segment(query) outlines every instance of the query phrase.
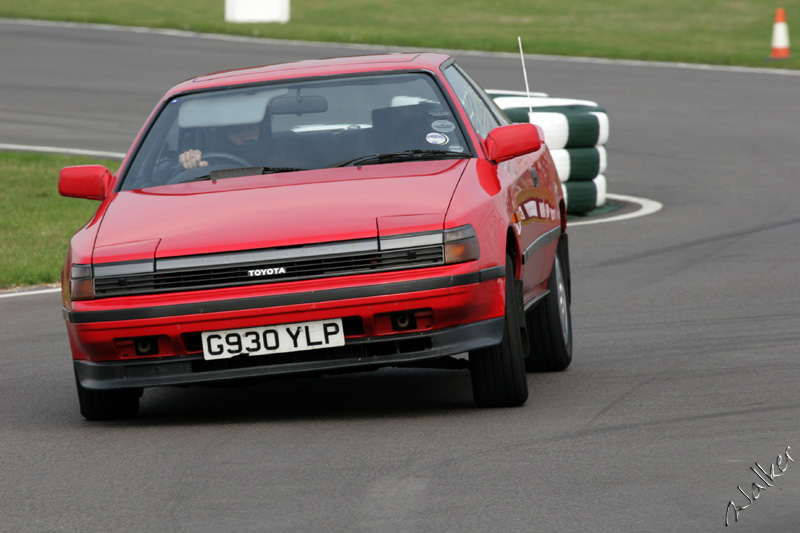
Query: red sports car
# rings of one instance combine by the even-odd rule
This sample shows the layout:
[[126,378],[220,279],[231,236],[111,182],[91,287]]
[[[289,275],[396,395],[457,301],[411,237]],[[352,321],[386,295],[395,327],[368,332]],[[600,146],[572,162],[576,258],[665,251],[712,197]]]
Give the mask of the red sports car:
[[431,52],[313,60],[208,74],[178,84],[165,95],[141,131],[117,173],[95,165],[64,168],[59,175],[60,194],[101,201],[97,214],[72,238],[62,275],[63,311],[72,351],[81,414],[89,420],[136,416],[143,388],[277,377],[289,374],[328,374],[393,366],[439,366],[470,369],[476,403],[486,406],[517,406],[528,399],[526,371],[565,369],[571,362],[570,279],[565,210],[561,184],[540,130],[533,124],[512,124],[451,57]]

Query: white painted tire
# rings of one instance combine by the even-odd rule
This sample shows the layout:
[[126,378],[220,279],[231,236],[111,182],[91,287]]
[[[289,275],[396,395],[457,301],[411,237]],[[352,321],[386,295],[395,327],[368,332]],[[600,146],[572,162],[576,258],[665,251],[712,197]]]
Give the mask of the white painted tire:
[[607,166],[607,153],[604,146],[609,139],[609,119],[606,111],[593,101],[551,97],[543,93],[530,93],[515,91],[488,90],[488,94],[513,122],[529,122],[540,126],[562,183],[568,213],[582,215],[606,203],[607,181],[604,174]]
[[591,181],[599,175],[605,172],[607,165],[607,152],[605,146],[594,146],[596,147],[579,148],[551,149],[550,151],[560,178],[562,182],[571,181]]
[[506,114],[512,122],[530,122],[541,126],[545,135],[545,141],[551,150],[564,148],[591,147],[606,144],[609,134],[609,122],[607,112],[592,101],[542,96],[542,93],[532,93],[490,90],[486,92]]

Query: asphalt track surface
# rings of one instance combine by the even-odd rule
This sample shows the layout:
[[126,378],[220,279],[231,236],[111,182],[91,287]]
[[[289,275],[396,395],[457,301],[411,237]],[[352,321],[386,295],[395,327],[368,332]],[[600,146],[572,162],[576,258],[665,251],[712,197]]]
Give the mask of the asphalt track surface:
[[[521,409],[475,409],[467,371],[393,370],[318,379],[285,380],[243,389],[148,389],[143,397],[141,417],[131,422],[88,423],[79,416],[58,293],[0,299],[0,531],[722,531],[728,501],[744,507],[755,483],[767,486],[728,530],[797,532],[800,522],[800,463],[788,463],[785,474],[765,484],[749,469],[757,462],[767,470],[785,450],[800,460],[800,88],[799,75],[530,57],[527,68],[533,91],[597,101],[610,112],[609,192],[656,199],[665,207],[651,216],[607,224],[576,226],[571,232],[575,353],[572,366],[564,373],[529,375],[530,399]],[[215,40],[104,29],[0,23],[0,143],[123,152],[166,88],[194,74],[240,66],[366,52],[334,46]],[[521,90],[522,76],[517,57],[455,53],[456,57],[484,87]]]

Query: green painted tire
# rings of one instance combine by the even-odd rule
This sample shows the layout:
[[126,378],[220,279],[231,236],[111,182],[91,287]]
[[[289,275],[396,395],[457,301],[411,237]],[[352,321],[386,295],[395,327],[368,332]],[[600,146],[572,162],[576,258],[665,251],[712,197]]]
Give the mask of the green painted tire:
[[602,146],[597,146],[586,148],[568,148],[551,150],[551,155],[553,159],[560,178],[562,182],[571,181],[590,181],[594,179],[599,175],[605,172],[607,165],[607,155],[606,148]]
[[524,123],[531,122],[542,127],[545,134],[545,139],[550,149],[589,147],[605,144],[608,138],[609,130],[608,116],[605,109],[598,107],[596,103],[589,101],[541,96],[541,93],[532,93],[529,99],[524,92],[502,91],[487,91],[499,108],[503,110],[512,122]]
[[566,200],[567,210],[567,214],[580,215],[584,215],[592,210],[605,204],[606,190],[606,180],[605,176],[601,175],[590,181],[576,181],[563,183],[563,187]]

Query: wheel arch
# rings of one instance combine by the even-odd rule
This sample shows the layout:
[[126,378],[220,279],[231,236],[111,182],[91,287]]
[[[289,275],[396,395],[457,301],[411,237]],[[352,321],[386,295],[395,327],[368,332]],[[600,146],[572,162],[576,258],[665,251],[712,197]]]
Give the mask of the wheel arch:
[[514,265],[513,277],[515,280],[521,277],[522,254],[516,234],[513,228],[509,227],[507,230],[507,235],[505,251],[506,255],[508,255],[512,258]]
[[562,235],[567,233],[567,220],[566,203],[562,195],[562,197],[559,202],[560,223],[561,227],[561,231]]
[[571,275],[568,240],[568,234],[563,231],[559,238],[557,248],[559,254],[561,258],[562,266],[564,270],[565,283],[567,290],[567,299],[571,304]]

